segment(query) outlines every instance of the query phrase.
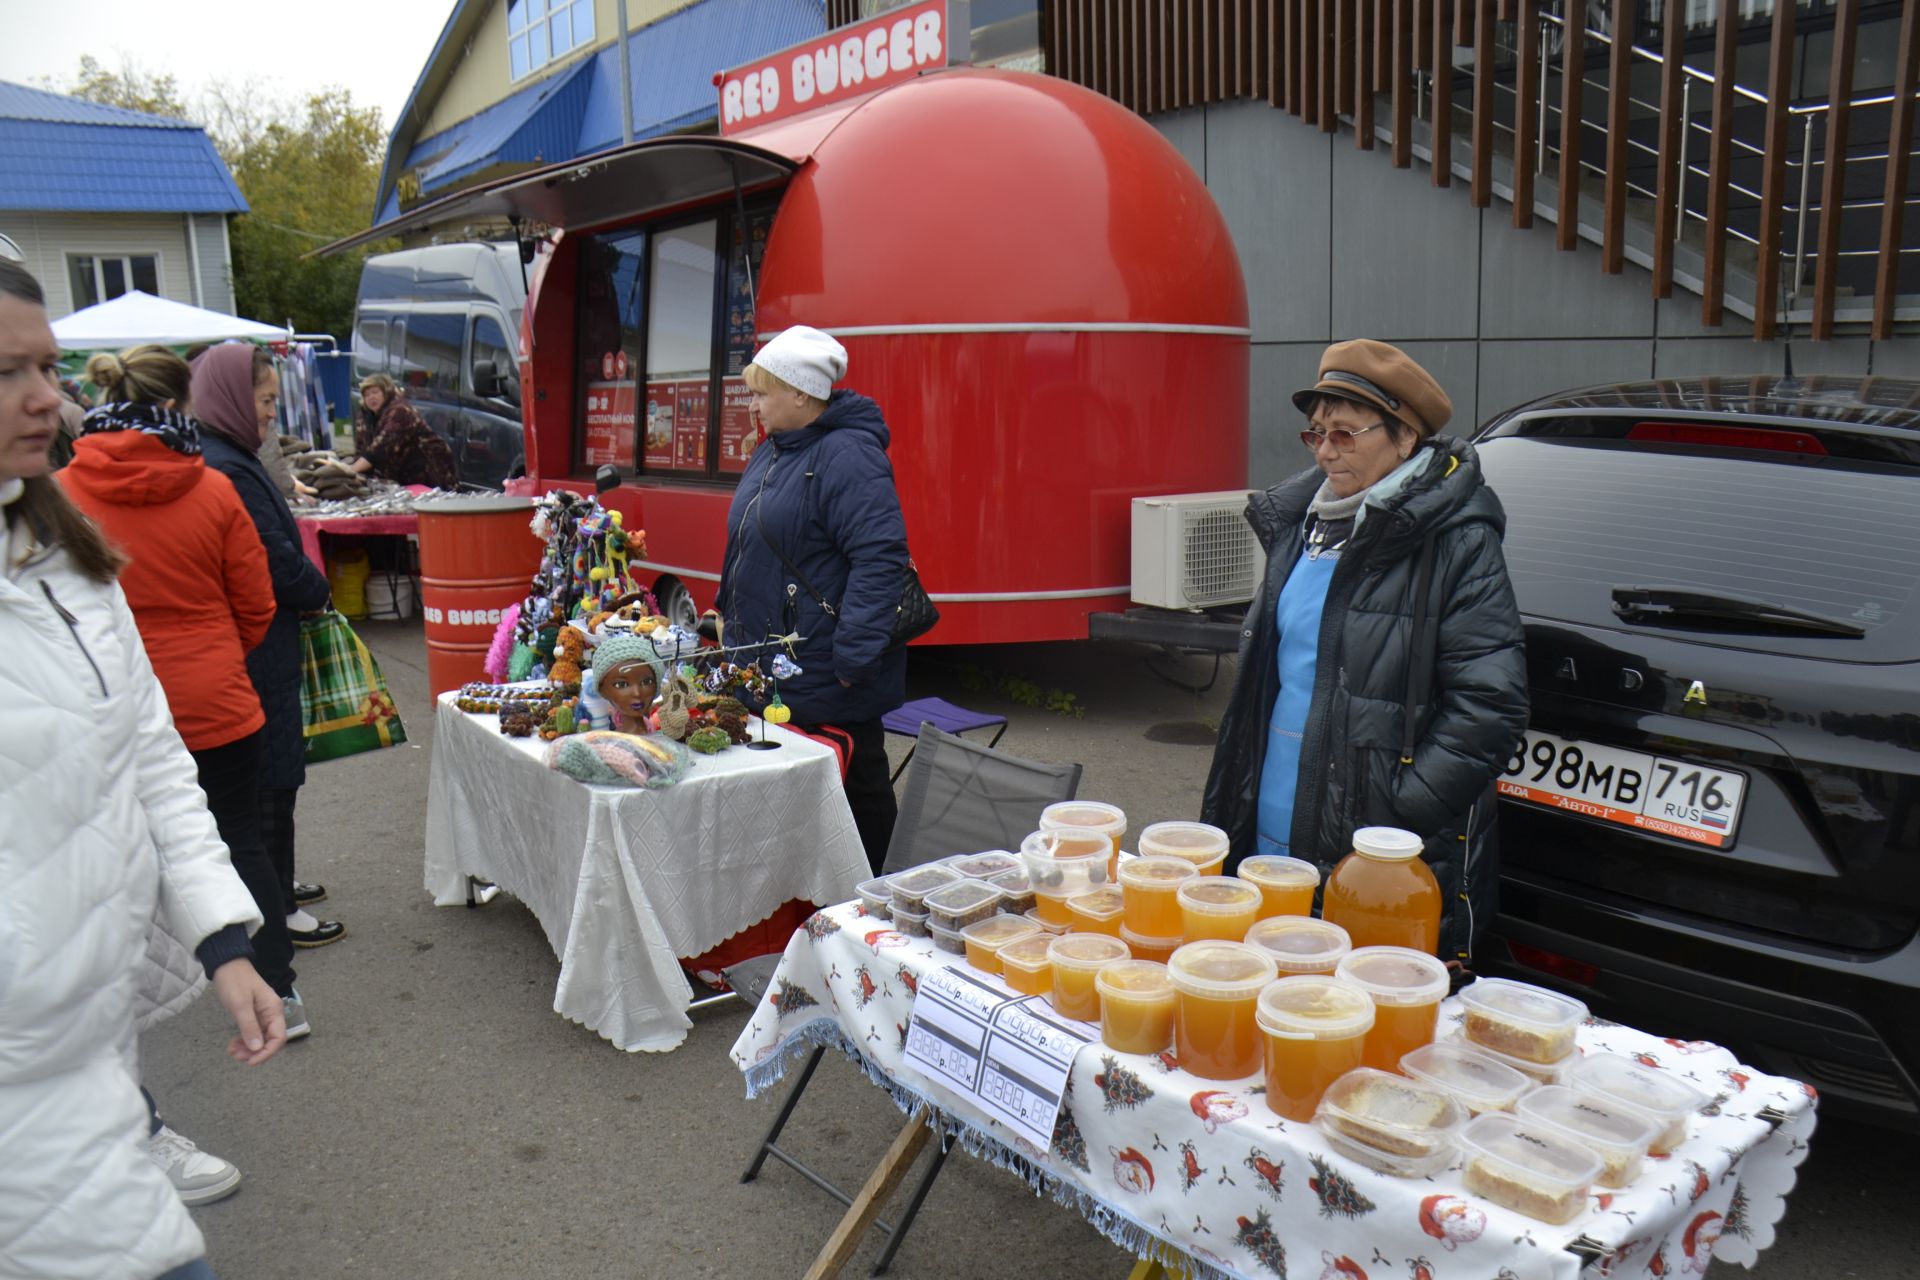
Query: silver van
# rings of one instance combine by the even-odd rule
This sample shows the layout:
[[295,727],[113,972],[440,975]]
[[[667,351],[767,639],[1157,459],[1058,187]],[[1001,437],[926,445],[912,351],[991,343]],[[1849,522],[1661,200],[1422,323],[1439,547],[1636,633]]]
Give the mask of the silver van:
[[524,444],[517,357],[526,286],[517,246],[510,242],[441,245],[371,256],[365,260],[357,301],[353,340],[354,382],[384,372],[398,383],[426,422],[449,442],[462,485],[496,489],[524,468]]

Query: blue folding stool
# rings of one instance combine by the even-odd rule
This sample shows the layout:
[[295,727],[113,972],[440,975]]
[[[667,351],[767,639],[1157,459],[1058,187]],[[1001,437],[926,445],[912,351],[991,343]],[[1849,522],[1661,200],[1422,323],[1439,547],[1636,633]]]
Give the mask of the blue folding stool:
[[[882,718],[883,728],[889,733],[915,739],[917,744],[921,723],[928,723],[946,733],[960,735],[968,731],[998,726],[998,730],[988,744],[989,749],[995,748],[1009,726],[1006,716],[986,714],[968,710],[936,697],[928,697],[907,702]],[[889,780],[897,781],[912,759],[915,748],[911,748],[893,772]]]

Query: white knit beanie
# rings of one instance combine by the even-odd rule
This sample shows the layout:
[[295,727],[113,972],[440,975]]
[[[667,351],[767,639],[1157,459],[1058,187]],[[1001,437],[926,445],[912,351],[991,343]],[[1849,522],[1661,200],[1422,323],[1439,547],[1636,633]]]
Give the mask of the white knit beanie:
[[824,332],[808,326],[796,325],[777,334],[758,351],[752,363],[797,389],[817,399],[829,399],[832,385],[845,375],[848,359],[846,350],[836,339]]

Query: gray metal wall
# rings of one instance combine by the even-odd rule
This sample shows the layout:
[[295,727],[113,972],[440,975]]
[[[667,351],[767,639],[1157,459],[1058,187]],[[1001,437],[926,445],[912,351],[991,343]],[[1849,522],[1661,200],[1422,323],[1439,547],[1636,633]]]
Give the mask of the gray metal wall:
[[[1783,343],[1755,344],[1750,324],[1732,316],[1717,329],[1700,324],[1700,297],[1680,289],[1666,302],[1651,297],[1649,274],[1630,264],[1619,277],[1602,274],[1595,245],[1569,253],[1555,249],[1553,224],[1541,220],[1524,232],[1511,227],[1511,206],[1497,199],[1485,210],[1472,209],[1464,182],[1436,190],[1424,165],[1395,170],[1385,150],[1358,151],[1349,130],[1328,136],[1260,102],[1236,101],[1157,116],[1151,121],[1202,175],[1231,228],[1247,278],[1252,332],[1250,483],[1264,487],[1311,462],[1295,437],[1299,424],[1287,395],[1313,380],[1321,350],[1331,341],[1367,336],[1400,345],[1436,375],[1455,403],[1452,431],[1461,434],[1513,405],[1565,388],[1632,378],[1781,371]],[[1792,344],[1795,372],[1920,377],[1920,332],[1876,343],[1861,335],[1815,344],[1803,336]]]

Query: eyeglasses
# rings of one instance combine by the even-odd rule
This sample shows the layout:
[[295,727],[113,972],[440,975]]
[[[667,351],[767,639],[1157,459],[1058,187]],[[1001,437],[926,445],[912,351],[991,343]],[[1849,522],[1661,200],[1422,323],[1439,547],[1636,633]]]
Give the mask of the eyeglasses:
[[1324,442],[1331,441],[1338,452],[1345,453],[1353,451],[1358,436],[1385,426],[1385,422],[1378,422],[1356,431],[1338,428],[1325,432],[1309,429],[1299,432],[1300,440],[1309,450],[1317,452]]

